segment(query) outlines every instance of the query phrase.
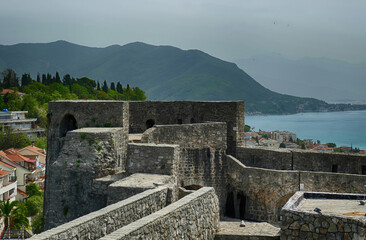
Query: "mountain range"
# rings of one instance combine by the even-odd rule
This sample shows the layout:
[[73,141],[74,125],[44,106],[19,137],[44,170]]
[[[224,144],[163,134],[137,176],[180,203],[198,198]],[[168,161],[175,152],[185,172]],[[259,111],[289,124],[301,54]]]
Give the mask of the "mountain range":
[[239,67],[243,69],[262,84],[272,90],[287,94],[299,96],[310,97],[321,99],[328,102],[335,102],[366,103],[366,98],[365,94],[366,90],[366,64],[352,64],[344,61],[324,58],[314,58],[290,59],[278,54],[265,54],[243,59],[239,59],[235,61]]
[[49,73],[53,74],[57,71],[62,76],[67,73],[75,77],[88,77],[94,80],[112,82],[121,82],[124,87],[128,84],[139,87],[145,91],[149,100],[245,100],[246,113],[277,114],[286,114],[310,111],[323,111],[346,110],[354,109],[356,106],[328,104],[324,101],[311,98],[296,97],[271,91],[260,84],[235,64],[216,58],[198,50],[183,50],[170,46],[155,46],[139,42],[131,43],[123,46],[115,45],[103,48],[88,47],[78,45],[64,41],[57,41],[49,43],[28,43],[12,45],[0,45],[0,70],[11,68],[19,74],[28,73],[35,77],[37,73]]

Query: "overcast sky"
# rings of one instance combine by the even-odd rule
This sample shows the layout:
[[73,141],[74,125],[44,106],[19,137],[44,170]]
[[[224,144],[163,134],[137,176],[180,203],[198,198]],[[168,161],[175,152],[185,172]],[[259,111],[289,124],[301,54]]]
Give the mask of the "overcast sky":
[[66,40],[78,44],[96,47],[103,47],[114,44],[124,45],[131,42],[140,41],[156,45],[170,45],[185,49],[198,49],[220,58],[231,61],[240,58],[245,58],[260,54],[279,53],[289,58],[320,57],[343,60],[353,63],[366,63],[366,0],[360,0],[198,0],[45,0],[0,0],[0,44],[8,45],[27,42],[49,42],[59,40]]

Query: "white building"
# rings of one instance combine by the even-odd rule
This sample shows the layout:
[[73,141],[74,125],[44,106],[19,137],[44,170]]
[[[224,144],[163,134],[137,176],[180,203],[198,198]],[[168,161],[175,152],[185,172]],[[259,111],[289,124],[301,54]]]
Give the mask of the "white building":
[[1,111],[0,114],[0,122],[1,130],[3,130],[4,131],[6,127],[17,133],[23,133],[27,135],[28,136],[36,136],[41,134],[44,133],[45,129],[41,128],[36,128],[35,122],[38,120],[35,118],[31,118],[29,119],[25,118],[25,114],[29,112],[27,111]]

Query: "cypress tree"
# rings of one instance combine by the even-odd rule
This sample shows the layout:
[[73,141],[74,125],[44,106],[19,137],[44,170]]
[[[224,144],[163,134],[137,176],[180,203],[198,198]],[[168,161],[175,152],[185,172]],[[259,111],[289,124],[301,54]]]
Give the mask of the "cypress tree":
[[56,72],[55,79],[56,84],[57,83],[61,83],[61,80],[58,72]]
[[101,89],[100,88],[100,84],[98,80],[97,83],[97,90],[100,91]]
[[41,82],[40,73],[38,71],[37,76],[37,82],[41,83],[39,82]]
[[116,90],[114,82],[111,82],[110,89],[115,91]]
[[121,83],[119,82],[117,82],[117,92],[121,94],[123,94],[123,88]]
[[108,86],[106,80],[105,79],[103,83],[102,90],[106,93],[108,93]]

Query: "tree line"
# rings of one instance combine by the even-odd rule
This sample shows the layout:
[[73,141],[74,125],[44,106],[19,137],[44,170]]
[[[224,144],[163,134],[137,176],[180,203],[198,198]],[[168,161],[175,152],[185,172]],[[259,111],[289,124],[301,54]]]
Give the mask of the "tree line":
[[[109,86],[105,79],[101,85],[100,82],[86,77],[79,78],[75,78],[67,74],[61,78],[58,72],[53,76],[49,73],[43,74],[38,73],[36,79],[32,79],[29,73],[22,74],[20,80],[15,71],[11,69],[6,69],[1,73],[0,84],[0,92],[4,89],[11,89],[15,91],[14,93],[7,93],[0,97],[0,109],[7,109],[10,111],[28,111],[27,117],[37,118],[37,124],[42,127],[46,127],[47,121],[48,102],[58,100],[94,99],[95,100],[128,100],[142,101],[146,99],[145,92],[138,87],[130,87],[128,83],[124,88],[120,82],[111,82]],[[15,92],[19,92],[25,93],[25,95],[20,95]]]

